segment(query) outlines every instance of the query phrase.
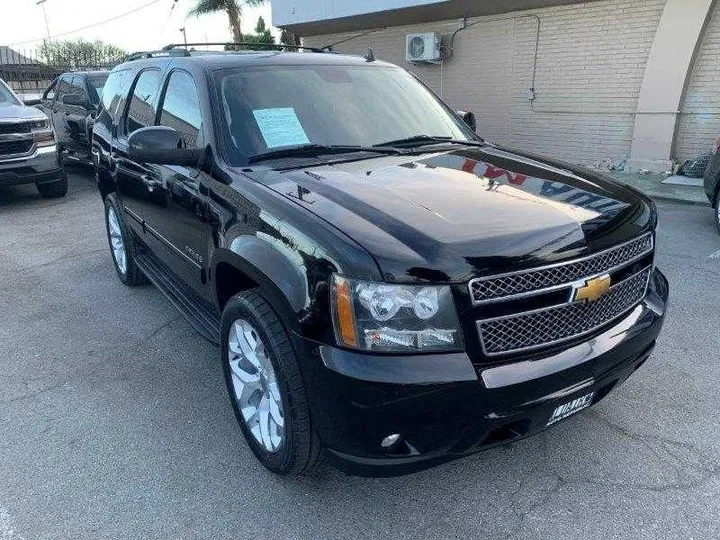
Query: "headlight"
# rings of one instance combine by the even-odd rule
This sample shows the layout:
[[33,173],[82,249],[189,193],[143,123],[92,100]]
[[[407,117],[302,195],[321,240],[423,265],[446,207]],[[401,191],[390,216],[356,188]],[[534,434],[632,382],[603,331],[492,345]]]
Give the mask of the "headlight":
[[55,144],[55,140],[54,133],[49,121],[50,120],[40,120],[32,122],[32,129],[34,141],[38,147],[51,146]]
[[451,292],[449,286],[417,286],[395,285],[354,280],[335,275],[332,279],[331,297],[333,320],[336,337],[339,344],[348,347],[382,352],[417,351],[428,352],[462,350],[462,338]]

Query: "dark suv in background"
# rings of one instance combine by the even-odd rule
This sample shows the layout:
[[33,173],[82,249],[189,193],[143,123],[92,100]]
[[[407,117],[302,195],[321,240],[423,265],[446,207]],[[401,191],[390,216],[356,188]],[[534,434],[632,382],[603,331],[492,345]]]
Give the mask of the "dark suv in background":
[[250,448],[268,469],[282,474],[305,472],[323,452],[338,466],[356,474],[383,475],[403,473],[532,435],[603,399],[649,358],[663,322],[669,285],[654,263],[656,208],[645,196],[587,169],[485,142],[421,82],[401,68],[371,59],[316,52],[192,52],[172,47],[163,52],[138,54],[112,71],[105,87],[92,141],[112,257],[120,280],[131,287],[149,278],[203,335],[218,344],[231,404]]
[[99,103],[102,90],[109,73],[108,71],[95,71],[93,72],[84,72],[66,73],[58,77],[44,93],[40,101],[39,107],[46,113],[51,120],[55,130],[58,146],[62,157],[86,163],[92,163],[90,151],[90,142],[92,127]]

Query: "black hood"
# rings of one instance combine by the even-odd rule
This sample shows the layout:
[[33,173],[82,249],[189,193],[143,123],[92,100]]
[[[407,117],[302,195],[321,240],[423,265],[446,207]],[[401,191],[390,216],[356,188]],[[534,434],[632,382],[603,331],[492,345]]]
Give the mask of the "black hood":
[[413,156],[394,156],[281,171],[257,170],[245,174],[294,200],[347,234],[374,256],[387,281],[464,281],[476,276],[541,265],[602,250],[654,228],[656,216],[651,203],[637,192],[606,179],[591,171],[552,161],[488,146]]

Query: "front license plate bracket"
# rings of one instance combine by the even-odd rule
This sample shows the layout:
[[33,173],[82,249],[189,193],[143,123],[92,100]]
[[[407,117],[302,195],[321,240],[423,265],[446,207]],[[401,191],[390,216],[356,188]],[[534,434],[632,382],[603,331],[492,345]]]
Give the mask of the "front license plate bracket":
[[591,392],[561,405],[556,408],[547,423],[546,427],[550,426],[558,422],[587,408],[592,404],[595,392]]

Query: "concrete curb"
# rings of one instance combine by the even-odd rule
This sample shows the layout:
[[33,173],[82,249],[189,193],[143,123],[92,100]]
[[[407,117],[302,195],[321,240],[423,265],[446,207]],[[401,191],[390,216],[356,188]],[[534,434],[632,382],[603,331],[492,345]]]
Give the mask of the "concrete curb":
[[669,202],[673,203],[693,206],[697,206],[710,208],[711,206],[709,201],[697,201],[684,199],[665,195],[660,195],[645,193],[648,196],[654,200],[665,202]]

